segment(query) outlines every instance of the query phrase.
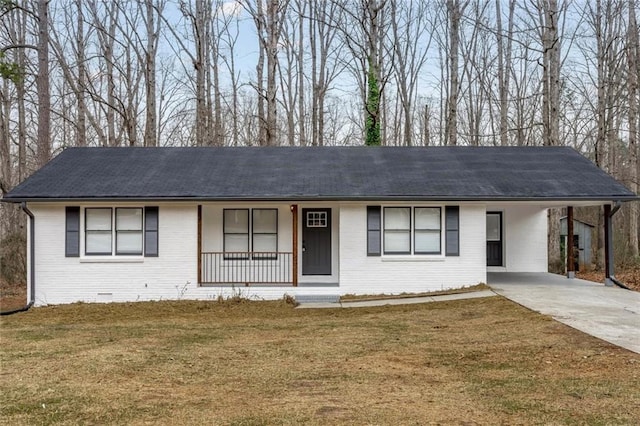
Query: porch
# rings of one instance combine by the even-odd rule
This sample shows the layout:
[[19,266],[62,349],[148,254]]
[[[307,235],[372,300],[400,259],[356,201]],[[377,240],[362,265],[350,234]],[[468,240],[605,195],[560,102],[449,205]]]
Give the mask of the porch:
[[292,286],[335,285],[338,281],[339,206],[325,203],[285,204],[247,202],[243,203],[209,203],[198,206],[198,283],[202,286],[266,286],[281,287]]

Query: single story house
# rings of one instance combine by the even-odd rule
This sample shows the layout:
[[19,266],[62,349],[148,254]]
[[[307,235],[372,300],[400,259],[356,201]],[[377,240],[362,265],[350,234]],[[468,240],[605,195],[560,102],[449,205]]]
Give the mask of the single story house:
[[20,202],[29,218],[28,249],[28,298],[37,305],[83,302],[134,301],[176,299],[209,299],[239,295],[251,298],[275,299],[287,294],[295,297],[332,298],[345,294],[421,292],[468,286],[487,281],[487,271],[547,272],[547,208],[594,205],[605,207],[608,227],[619,203],[638,199],[635,194],[569,147],[205,147],[201,148],[68,148],[5,196],[3,202]]

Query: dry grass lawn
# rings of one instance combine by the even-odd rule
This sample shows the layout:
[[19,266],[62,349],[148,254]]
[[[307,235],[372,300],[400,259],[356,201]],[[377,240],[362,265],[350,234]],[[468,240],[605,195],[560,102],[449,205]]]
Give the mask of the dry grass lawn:
[[296,310],[282,302],[168,302],[96,305],[80,304],[36,309],[0,319],[1,343],[0,424],[223,424],[236,425],[309,424],[635,424],[640,417],[640,356],[595,339],[498,297],[482,299],[404,306],[343,310]]

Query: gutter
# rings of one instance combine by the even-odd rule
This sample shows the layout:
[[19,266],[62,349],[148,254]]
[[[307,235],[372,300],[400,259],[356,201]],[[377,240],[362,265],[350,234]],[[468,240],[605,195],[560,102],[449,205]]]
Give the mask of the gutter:
[[[609,276],[607,277],[610,282],[621,288],[629,290],[631,289],[617,279],[614,274],[614,270],[613,255],[612,256],[610,267]],[[613,217],[618,211],[622,205],[622,201],[615,201],[614,205],[609,214],[609,223],[612,224]],[[613,245],[610,250],[613,254]]]
[[30,295],[28,303],[24,306],[20,308],[8,311],[4,311],[0,312],[0,316],[4,316],[27,311],[34,305],[35,301],[35,244],[34,246],[35,238],[35,219],[33,213],[26,207],[26,202],[22,202],[21,205],[22,209],[29,217],[29,230],[30,242],[29,246],[30,250],[30,263],[29,267],[30,285]]

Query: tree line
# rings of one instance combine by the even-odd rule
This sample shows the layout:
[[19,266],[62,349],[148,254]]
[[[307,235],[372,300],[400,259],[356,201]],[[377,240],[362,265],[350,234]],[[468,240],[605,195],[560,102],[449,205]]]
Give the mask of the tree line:
[[[489,146],[569,145],[592,159],[599,166],[638,192],[638,159],[638,2],[634,0],[323,0],[0,0],[0,187],[5,193],[62,149],[71,146],[251,146],[296,145],[305,146],[374,144],[405,146],[470,145]],[[620,213],[616,223],[631,257],[638,257],[638,205],[632,202]],[[552,229],[552,257],[558,256],[557,229]],[[2,236],[7,233],[16,221],[3,219]],[[602,221],[595,212],[590,221]]]

